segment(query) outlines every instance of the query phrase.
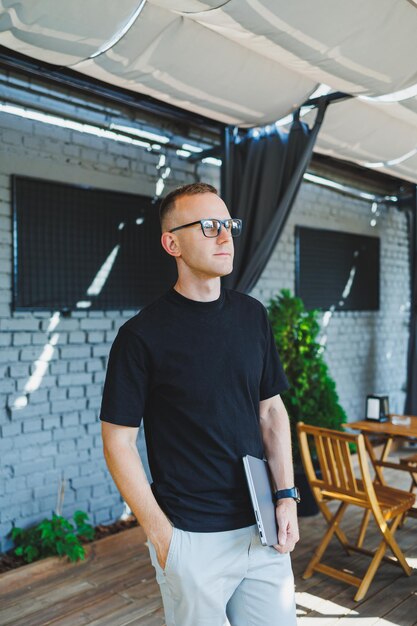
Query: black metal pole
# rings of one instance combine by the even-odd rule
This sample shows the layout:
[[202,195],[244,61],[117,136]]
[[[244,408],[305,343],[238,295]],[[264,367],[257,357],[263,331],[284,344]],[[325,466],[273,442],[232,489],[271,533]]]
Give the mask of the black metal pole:
[[228,208],[230,208],[231,200],[231,147],[232,127],[228,126],[223,128],[222,141],[222,155],[221,178],[221,196]]
[[417,389],[416,385],[417,381],[417,269],[416,265],[417,261],[417,186],[415,186],[413,197],[407,209],[409,236],[410,274],[410,312],[409,335],[407,362],[407,372],[406,395],[404,414],[417,415]]

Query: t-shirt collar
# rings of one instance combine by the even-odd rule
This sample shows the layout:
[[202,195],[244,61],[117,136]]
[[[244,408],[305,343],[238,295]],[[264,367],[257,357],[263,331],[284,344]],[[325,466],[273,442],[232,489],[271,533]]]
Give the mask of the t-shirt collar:
[[199,301],[188,298],[184,296],[174,289],[174,287],[171,287],[166,296],[172,301],[189,310],[193,310],[203,312],[217,311],[221,309],[225,298],[225,289],[221,286],[220,296],[216,300],[210,301]]

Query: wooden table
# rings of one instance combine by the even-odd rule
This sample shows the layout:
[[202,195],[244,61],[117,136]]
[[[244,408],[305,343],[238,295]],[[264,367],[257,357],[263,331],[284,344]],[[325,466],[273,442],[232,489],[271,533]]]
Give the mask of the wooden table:
[[[378,422],[370,420],[363,420],[344,424],[345,428],[359,431],[364,435],[365,443],[375,471],[375,480],[383,485],[387,484],[383,474],[383,468],[389,468],[404,471],[408,471],[413,478],[413,473],[399,462],[390,461],[388,457],[394,440],[403,439],[407,440],[412,439],[417,441],[417,416],[409,416],[394,414],[389,414],[389,421],[383,422]],[[376,435],[383,437],[384,443],[381,454],[377,457],[371,442],[371,437]],[[396,424],[391,421],[393,417],[410,418],[409,424]],[[417,508],[411,512],[413,517],[417,517]],[[416,480],[414,475],[414,481]]]

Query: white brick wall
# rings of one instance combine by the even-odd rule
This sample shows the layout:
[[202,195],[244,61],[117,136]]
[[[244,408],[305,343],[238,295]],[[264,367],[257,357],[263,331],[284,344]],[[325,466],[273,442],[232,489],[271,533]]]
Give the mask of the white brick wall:
[[[13,525],[27,526],[50,514],[55,506],[59,479],[64,476],[67,481],[64,514],[69,516],[76,508],[87,510],[94,524],[115,520],[122,511],[121,499],[105,466],[97,417],[108,352],[118,328],[134,311],[76,312],[69,318],[61,318],[53,333],[60,333],[52,358],[39,388],[30,395],[28,406],[20,409],[13,408],[15,400],[20,397],[51,334],[47,332],[50,313],[11,313],[12,236],[11,231],[10,174],[18,174],[153,196],[158,175],[156,168],[158,156],[145,150],[0,113],[0,393],[0,549],[6,550],[11,544],[5,537]],[[408,314],[408,257],[405,218],[393,210],[381,216],[376,230],[369,227],[369,205],[305,183],[281,239],[253,295],[265,303],[284,286],[294,291],[294,226],[298,224],[381,235],[381,310],[376,313],[335,313],[328,328],[327,358],[343,404],[351,419],[362,415],[364,398],[367,392],[390,391],[394,411],[403,408]],[[165,191],[179,184],[193,181],[194,166],[170,154],[171,175]],[[203,180],[219,186],[219,168],[199,165],[199,174]],[[141,428],[139,447],[141,455],[145,460],[143,433]],[[91,114],[91,122],[99,119],[98,112]],[[69,115],[75,107],[65,103]]]
[[[59,479],[64,476],[67,481],[63,514],[70,515],[76,508],[86,510],[95,524],[115,520],[122,513],[122,502],[104,463],[99,425],[97,418],[109,349],[119,326],[136,311],[76,312],[69,318],[61,318],[52,334],[47,332],[51,313],[11,313],[12,287],[12,232],[10,174],[17,174],[153,196],[159,174],[156,169],[160,155],[146,150],[1,113],[0,119],[0,468],[0,550],[7,550],[12,543],[5,537],[13,525],[27,526],[49,515],[56,505]],[[30,394],[28,405],[21,409],[14,408],[14,401],[21,396],[26,383],[34,371],[43,349],[54,332],[60,335],[48,368],[38,389]],[[166,181],[164,193],[175,186],[194,181],[194,166],[172,153],[167,154],[172,173]],[[219,187],[219,168],[208,165],[199,165],[199,174],[206,181]],[[140,453],[146,464],[143,433],[141,428],[139,444]]]
[[362,418],[364,414],[365,397],[369,393],[389,393],[392,412],[400,412],[404,410],[409,313],[409,262],[406,217],[395,208],[382,208],[375,227],[370,227],[371,213],[371,203],[351,198],[331,190],[308,183],[304,183],[276,248],[258,284],[252,294],[266,304],[280,289],[285,288],[295,291],[295,225],[313,227],[381,237],[380,310],[376,312],[334,312],[326,329],[322,328],[322,336],[327,334],[326,361],[335,380],[341,403],[347,413],[349,421]]

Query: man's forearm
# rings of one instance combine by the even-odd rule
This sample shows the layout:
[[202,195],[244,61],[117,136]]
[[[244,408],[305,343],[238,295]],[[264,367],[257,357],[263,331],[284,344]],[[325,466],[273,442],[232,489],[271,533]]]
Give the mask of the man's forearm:
[[294,475],[292,458],[291,435],[288,416],[285,412],[271,406],[265,418],[261,418],[260,425],[265,452],[274,482],[277,489],[284,489],[294,487]]
[[168,519],[158,504],[153,494],[145,473],[144,468],[135,444],[115,442],[108,446],[104,446],[104,455],[111,475],[123,498],[127,503],[152,543],[157,543],[159,537],[166,529]]

